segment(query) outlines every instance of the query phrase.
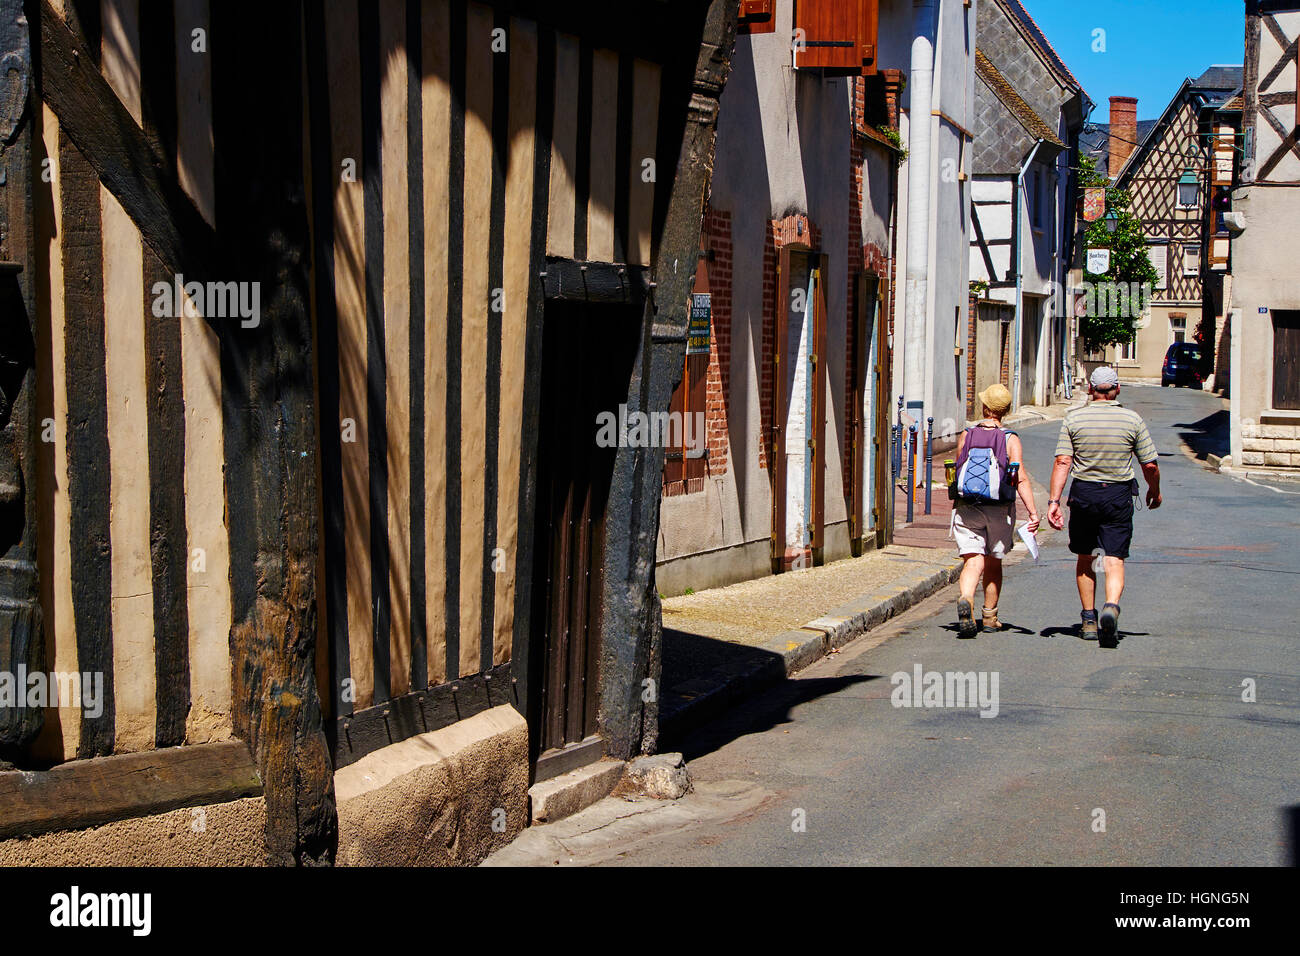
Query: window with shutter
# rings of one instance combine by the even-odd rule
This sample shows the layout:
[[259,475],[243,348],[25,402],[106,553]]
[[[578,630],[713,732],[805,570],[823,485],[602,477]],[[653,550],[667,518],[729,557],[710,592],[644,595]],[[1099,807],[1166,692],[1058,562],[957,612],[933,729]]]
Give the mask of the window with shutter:
[[739,11],[738,27],[737,32],[741,34],[760,34],[771,33],[775,31],[775,12],[776,0],[741,0]]
[[876,55],[878,16],[878,0],[795,0],[794,66],[803,69],[818,69],[829,75],[873,75],[877,72]]

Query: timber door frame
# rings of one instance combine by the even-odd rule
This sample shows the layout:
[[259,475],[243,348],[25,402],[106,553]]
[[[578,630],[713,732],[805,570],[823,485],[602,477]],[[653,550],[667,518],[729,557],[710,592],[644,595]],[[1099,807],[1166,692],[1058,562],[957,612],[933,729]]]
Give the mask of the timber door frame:
[[801,554],[792,554],[785,541],[787,483],[786,479],[785,386],[785,369],[791,361],[788,351],[791,253],[801,255],[807,259],[809,277],[814,283],[815,290],[812,303],[813,327],[811,331],[809,356],[813,377],[813,403],[810,414],[812,437],[809,458],[812,475],[811,525],[809,546],[813,565],[822,563],[824,551],[824,499],[825,495],[824,438],[826,427],[826,384],[824,371],[826,348],[826,280],[828,256],[801,244],[783,245],[779,252],[774,352],[771,468],[773,489],[771,545],[770,554],[773,573],[780,573],[794,565]]
[[892,511],[894,498],[890,459],[893,449],[886,445],[891,423],[892,365],[892,352],[889,328],[888,304],[890,300],[889,275],[882,275],[878,286],[874,336],[877,344],[873,371],[875,388],[873,449],[875,473],[873,515],[877,548],[884,548],[892,539]]
[[1300,311],[1273,309],[1271,313],[1272,332],[1270,374],[1270,400],[1272,408],[1289,410],[1300,408]]
[[[874,272],[861,272],[857,278],[856,334],[851,397],[849,502],[851,554],[856,557],[866,552],[866,534],[868,527],[878,534],[882,518],[879,508],[879,489],[884,481],[880,453],[880,437],[885,427],[880,412],[886,403],[880,388],[881,376],[880,350],[882,346],[884,277]],[[869,466],[873,476],[871,484],[873,498],[869,505],[866,500],[866,474]],[[864,404],[869,389],[872,396],[871,420],[867,421]],[[869,444],[871,457],[869,465],[866,457]],[[871,520],[868,524],[868,506]]]

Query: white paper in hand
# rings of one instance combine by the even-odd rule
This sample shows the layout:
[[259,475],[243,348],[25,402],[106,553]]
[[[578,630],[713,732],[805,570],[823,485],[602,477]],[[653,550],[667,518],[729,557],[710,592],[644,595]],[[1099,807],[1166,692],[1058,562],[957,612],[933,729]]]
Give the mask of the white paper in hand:
[[1018,528],[1018,534],[1024,542],[1034,560],[1038,560],[1039,556],[1039,548],[1035,533],[1027,531],[1027,525],[1023,525]]

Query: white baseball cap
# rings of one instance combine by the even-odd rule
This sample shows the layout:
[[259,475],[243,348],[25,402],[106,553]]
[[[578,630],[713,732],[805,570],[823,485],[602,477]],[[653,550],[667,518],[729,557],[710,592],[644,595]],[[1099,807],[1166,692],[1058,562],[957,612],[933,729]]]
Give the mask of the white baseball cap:
[[1090,382],[1093,388],[1104,389],[1109,389],[1119,384],[1119,378],[1115,369],[1107,366],[1103,366],[1095,369],[1090,378]]

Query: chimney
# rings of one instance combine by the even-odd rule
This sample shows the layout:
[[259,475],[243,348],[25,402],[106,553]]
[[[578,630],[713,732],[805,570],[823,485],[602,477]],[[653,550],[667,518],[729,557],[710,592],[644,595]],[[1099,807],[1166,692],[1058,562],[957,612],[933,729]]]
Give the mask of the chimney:
[[1110,96],[1109,156],[1108,175],[1114,179],[1137,144],[1136,97]]

